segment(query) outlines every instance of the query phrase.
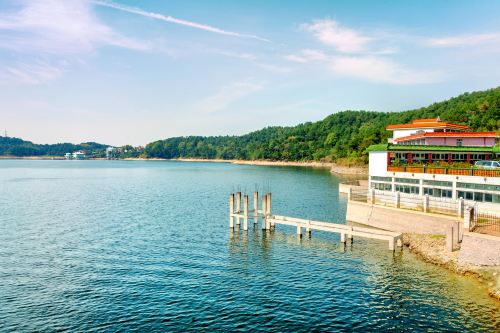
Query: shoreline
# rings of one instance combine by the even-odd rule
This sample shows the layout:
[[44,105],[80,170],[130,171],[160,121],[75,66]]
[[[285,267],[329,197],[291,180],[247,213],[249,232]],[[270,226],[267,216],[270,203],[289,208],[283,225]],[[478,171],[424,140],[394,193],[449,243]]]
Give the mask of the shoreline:
[[368,167],[350,166],[341,166],[331,162],[303,161],[279,161],[257,160],[232,160],[210,159],[181,159],[171,159],[176,161],[191,162],[204,162],[225,163],[229,163],[243,165],[269,166],[292,167],[305,167],[326,169],[330,169],[330,173],[353,175],[368,175]]
[[459,251],[455,251],[451,252],[446,249],[445,243],[446,241],[444,236],[436,235],[431,235],[403,233],[403,241],[404,245],[419,258],[425,262],[445,268],[454,273],[465,276],[469,276],[477,280],[487,291],[490,296],[500,301],[500,266],[482,266],[461,262],[459,259]]
[[[368,167],[354,166],[348,166],[338,165],[332,162],[302,161],[280,161],[258,160],[225,160],[221,159],[179,158],[172,159],[158,158],[146,158],[138,157],[136,158],[130,158],[114,159],[112,160],[133,161],[170,161],[193,162],[225,163],[244,165],[267,166],[292,167],[305,167],[312,168],[329,169],[332,174],[364,176],[368,175]],[[65,160],[65,157],[55,156],[0,156],[0,159],[36,160]],[[84,160],[106,160],[106,158],[88,158]]]

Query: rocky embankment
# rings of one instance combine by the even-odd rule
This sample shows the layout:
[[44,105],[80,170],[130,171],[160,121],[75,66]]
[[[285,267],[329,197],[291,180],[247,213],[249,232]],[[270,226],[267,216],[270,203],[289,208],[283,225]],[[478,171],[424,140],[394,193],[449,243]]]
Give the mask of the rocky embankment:
[[473,276],[486,286],[490,295],[500,300],[500,266],[486,266],[474,265],[460,260],[460,251],[455,251],[451,252],[446,249],[446,240],[444,236],[438,235],[404,234],[403,239],[405,245],[408,246],[409,250],[417,255],[427,262],[444,267],[458,274]]

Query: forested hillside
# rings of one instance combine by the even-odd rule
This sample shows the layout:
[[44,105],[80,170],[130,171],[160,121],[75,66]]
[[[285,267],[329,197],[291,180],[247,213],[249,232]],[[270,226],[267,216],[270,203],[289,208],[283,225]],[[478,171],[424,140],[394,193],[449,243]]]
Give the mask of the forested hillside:
[[406,123],[419,118],[434,118],[440,116],[442,120],[468,124],[474,131],[497,131],[500,127],[500,87],[489,90],[463,94],[449,100],[418,109],[401,112],[390,112],[346,111],[333,114],[320,121],[289,127],[270,127],[241,136],[192,137],[176,137],[150,143],[146,146],[145,153],[146,157],[173,158],[242,159],[253,160],[259,159],[291,161],[316,160],[345,161],[363,163],[367,158],[365,149],[372,144],[385,142],[391,134],[384,129],[387,124]]
[[97,157],[104,156],[104,149],[109,146],[93,142],[89,142],[78,144],[65,143],[51,144],[37,144],[17,138],[9,137],[0,137],[0,155],[17,156],[64,156],[65,153],[81,150],[87,151],[89,155],[94,155]]
[[[406,123],[418,118],[432,118],[440,116],[442,120],[467,124],[474,130],[479,131],[500,129],[500,87],[489,90],[464,94],[446,101],[433,104],[423,108],[401,112],[392,112],[346,111],[333,114],[320,121],[306,123],[291,127],[269,127],[242,136],[190,137],[176,137],[149,143],[144,150],[125,145],[122,153],[119,157],[137,157],[142,153],[144,157],[157,158],[187,158],[264,160],[294,161],[323,160],[354,163],[366,163],[366,148],[372,144],[384,142],[392,134],[384,129],[387,124]],[[53,144],[36,144],[16,138],[0,137],[0,155],[21,156],[62,156],[67,152],[83,150],[91,157],[103,157],[106,145],[90,142],[78,144],[65,143]]]

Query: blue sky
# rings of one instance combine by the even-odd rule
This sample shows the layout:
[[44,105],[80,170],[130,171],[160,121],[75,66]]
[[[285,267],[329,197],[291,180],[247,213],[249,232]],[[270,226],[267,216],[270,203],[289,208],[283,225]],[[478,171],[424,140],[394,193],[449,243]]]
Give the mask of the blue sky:
[[332,113],[344,110],[362,110],[397,111],[423,106],[469,91],[498,87],[500,79],[500,1],[192,1],[86,0],[1,0],[0,5],[0,129],[7,129],[9,135],[43,143],[95,141],[117,145],[127,144],[142,145],[154,140],[181,135],[215,135],[240,134],[271,125],[292,125],[302,122],[319,120]]

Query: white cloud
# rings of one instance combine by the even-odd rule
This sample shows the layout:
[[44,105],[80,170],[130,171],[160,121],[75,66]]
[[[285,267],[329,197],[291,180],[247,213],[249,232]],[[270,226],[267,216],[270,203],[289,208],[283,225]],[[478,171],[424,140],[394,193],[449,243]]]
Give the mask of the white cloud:
[[245,97],[261,90],[264,88],[263,85],[249,82],[236,82],[224,87],[220,91],[198,103],[197,108],[203,111],[208,113],[212,113],[224,110],[229,106],[235,102]]
[[121,36],[108,26],[100,22],[94,14],[88,1],[84,0],[49,0],[39,1],[21,0],[16,11],[0,14],[0,48],[7,49],[18,52],[29,53],[37,52],[47,54],[66,55],[92,52],[97,46],[108,45],[137,50],[145,50],[149,48],[148,44]]
[[387,59],[373,56],[336,56],[331,59],[329,63],[330,70],[338,74],[353,77],[375,82],[382,82],[394,84],[416,84],[431,83],[437,81],[441,78],[441,74],[436,71],[419,71],[411,69]]
[[485,33],[483,34],[469,34],[449,37],[439,38],[432,38],[428,40],[428,44],[435,47],[457,47],[478,45],[482,44],[491,43],[500,43],[500,33]]
[[135,50],[150,50],[150,45],[144,42],[124,37],[102,22],[96,17],[88,0],[46,0],[42,1],[26,0],[14,1],[9,9],[0,14],[0,50],[4,49],[11,58],[7,57],[0,68],[0,80],[10,82],[25,84],[39,84],[61,77],[70,63],[80,64],[86,56],[93,54],[96,49],[103,46],[112,46]]
[[255,35],[247,34],[240,33],[226,30],[216,27],[200,23],[179,19],[174,17],[152,12],[148,12],[139,8],[131,7],[104,0],[92,0],[93,3],[99,5],[104,6],[126,12],[163,21],[176,24],[185,26],[210,32],[229,36],[254,39],[262,41],[269,42],[269,40]]
[[324,61],[328,60],[328,57],[325,52],[324,52],[320,50],[308,49],[303,49],[305,50],[301,50],[299,54],[292,54],[285,56],[285,59],[289,60],[289,61],[301,63],[306,63],[314,61]]
[[333,54],[329,55],[322,51],[318,50],[305,49],[298,54],[287,55],[285,58],[291,61],[301,63],[319,63],[335,74],[344,76],[357,78],[369,81],[396,84],[415,84],[430,83],[439,80],[441,76],[439,72],[431,71],[419,71],[413,70],[384,57],[370,54],[366,55],[358,55],[354,56]]
[[305,31],[311,32],[318,40],[324,44],[335,47],[339,52],[348,53],[355,53],[364,51],[372,38],[365,36],[359,32],[349,28],[343,27],[336,21],[328,19],[318,20],[311,24],[303,24],[302,27]]
[[43,62],[32,63],[34,64],[22,63],[18,63],[12,66],[5,67],[0,73],[0,84],[10,84],[13,82],[18,82],[18,83],[34,85],[46,82],[54,79],[62,75],[63,71],[62,69]]

